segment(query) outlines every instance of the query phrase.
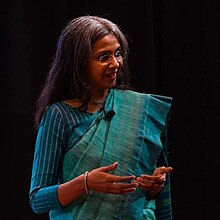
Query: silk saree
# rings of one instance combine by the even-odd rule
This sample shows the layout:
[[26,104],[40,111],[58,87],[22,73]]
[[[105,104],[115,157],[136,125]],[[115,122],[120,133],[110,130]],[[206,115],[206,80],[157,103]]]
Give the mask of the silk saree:
[[[99,167],[109,165],[117,161],[119,166],[111,173],[117,175],[131,175],[140,176],[142,173],[151,175],[157,166],[168,166],[167,129],[172,99],[173,98],[151,94],[145,94],[127,90],[123,91],[115,89],[111,89],[107,97],[104,108],[91,123],[89,126],[82,126],[84,130],[82,135],[79,136],[77,131],[73,131],[71,145],[64,156],[63,165],[63,181],[66,182],[86,172]],[[134,192],[123,195],[104,194],[94,192],[90,195],[85,194],[73,202],[67,207],[60,211],[55,210],[50,212],[50,218],[56,220],[95,220],[114,220],[118,219],[125,220],[142,220],[140,219],[152,220],[159,219],[168,220],[172,220],[172,212],[170,188],[170,177],[168,173],[165,186],[158,196],[153,199],[148,199],[146,191],[139,188]],[[107,120],[104,115],[110,110],[114,110],[115,114],[111,119]]]

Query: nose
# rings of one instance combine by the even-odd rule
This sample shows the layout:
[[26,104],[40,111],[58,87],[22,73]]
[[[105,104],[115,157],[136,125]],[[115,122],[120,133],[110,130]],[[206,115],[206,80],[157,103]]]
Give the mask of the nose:
[[121,65],[121,61],[120,61],[116,59],[118,58],[113,55],[111,58],[109,65],[109,68],[117,68]]

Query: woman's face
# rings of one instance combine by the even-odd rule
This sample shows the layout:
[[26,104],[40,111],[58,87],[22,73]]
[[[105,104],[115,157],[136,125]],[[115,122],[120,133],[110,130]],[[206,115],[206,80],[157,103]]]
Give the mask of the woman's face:
[[123,56],[120,45],[117,39],[114,35],[110,34],[103,38],[98,40],[93,44],[92,49],[92,55],[89,60],[88,67],[88,77],[90,88],[91,88],[93,93],[102,92],[115,86],[117,77],[118,71],[123,63]]

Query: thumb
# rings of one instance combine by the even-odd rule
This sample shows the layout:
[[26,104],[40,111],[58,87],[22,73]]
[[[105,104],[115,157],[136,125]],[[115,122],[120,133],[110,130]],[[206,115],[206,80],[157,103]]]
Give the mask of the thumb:
[[116,169],[117,165],[118,167],[118,162],[114,162],[114,163],[107,166],[104,166],[100,168],[100,171],[105,172],[109,172],[115,169]]
[[172,172],[173,168],[172,170],[172,167],[165,167],[164,166],[156,168],[153,175],[164,174],[164,173],[168,173]]

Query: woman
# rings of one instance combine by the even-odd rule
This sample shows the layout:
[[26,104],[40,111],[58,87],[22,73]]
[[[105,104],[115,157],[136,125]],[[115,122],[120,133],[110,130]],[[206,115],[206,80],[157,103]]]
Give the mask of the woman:
[[167,136],[166,131],[171,103],[171,98],[157,95],[141,94],[130,89],[129,84],[128,51],[128,43],[125,37],[117,25],[106,19],[95,16],[82,16],[69,22],[61,34],[57,46],[56,54],[43,89],[38,100],[35,117],[38,133],[36,142],[30,191],[30,204],[35,213],[42,213],[49,212],[50,219],[75,219],[79,220],[94,219],[172,219],[172,214],[170,196],[169,174],[173,169],[167,165]]

